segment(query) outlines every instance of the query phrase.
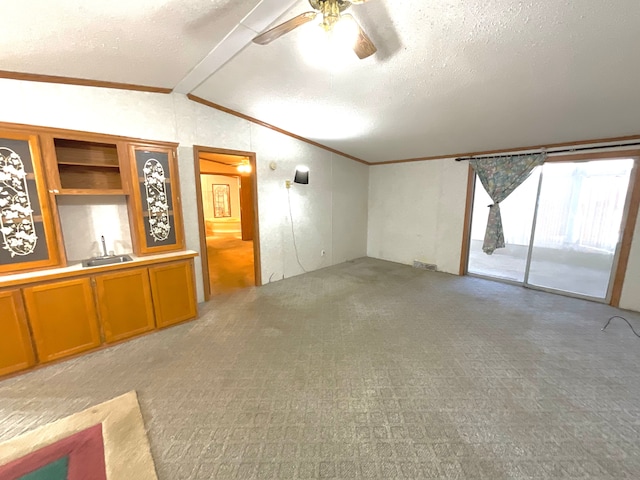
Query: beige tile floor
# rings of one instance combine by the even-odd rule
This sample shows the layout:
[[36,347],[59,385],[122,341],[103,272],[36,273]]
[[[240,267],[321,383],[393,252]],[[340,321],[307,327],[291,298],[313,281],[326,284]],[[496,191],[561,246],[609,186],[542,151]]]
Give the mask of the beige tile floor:
[[0,441],[135,388],[138,393],[160,479],[434,478],[447,479],[603,479],[640,478],[640,342],[623,323],[613,323],[605,333],[599,330],[610,315],[622,314],[638,326],[640,315],[597,304],[475,278],[458,277],[370,259],[363,259],[275,283],[222,296],[203,306],[201,319],[101,351],[0,382]]

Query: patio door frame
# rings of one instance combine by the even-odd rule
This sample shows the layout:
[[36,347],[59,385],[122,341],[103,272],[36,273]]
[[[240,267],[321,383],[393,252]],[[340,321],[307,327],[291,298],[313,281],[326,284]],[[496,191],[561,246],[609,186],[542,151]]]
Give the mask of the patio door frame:
[[606,297],[603,299],[555,289],[533,285],[527,283],[531,258],[540,191],[543,179],[541,174],[539,182],[524,280],[521,282],[468,272],[468,267],[471,239],[471,226],[476,175],[472,167],[468,166],[467,193],[460,267],[460,275],[465,275],[522,286],[527,288],[605,303],[618,307],[619,305],[630,253],[633,236],[640,207],[640,150],[618,150],[616,151],[549,156],[545,163],[594,161],[595,160],[634,159],[634,165],[631,172],[621,224],[622,235],[617,244]]

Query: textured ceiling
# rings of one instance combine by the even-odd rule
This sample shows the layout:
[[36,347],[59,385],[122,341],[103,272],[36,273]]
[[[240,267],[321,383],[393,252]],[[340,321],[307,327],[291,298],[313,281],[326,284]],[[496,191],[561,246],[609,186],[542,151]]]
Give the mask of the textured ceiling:
[[3,26],[0,42],[0,70],[62,76],[169,88],[173,88],[256,4],[259,0],[112,0],[106,1],[88,0],[22,0],[0,2],[0,16]]
[[[191,93],[370,162],[636,134],[640,134],[640,2],[636,0],[536,0],[372,0],[350,9],[380,50],[375,56],[361,61],[352,54],[327,64],[318,48],[324,39],[321,29],[312,22],[266,46],[250,44]],[[27,0],[0,3],[4,29],[0,42],[0,69],[174,88],[258,4],[258,0],[139,0],[100,2]],[[302,0],[277,22],[308,10],[308,2]]]

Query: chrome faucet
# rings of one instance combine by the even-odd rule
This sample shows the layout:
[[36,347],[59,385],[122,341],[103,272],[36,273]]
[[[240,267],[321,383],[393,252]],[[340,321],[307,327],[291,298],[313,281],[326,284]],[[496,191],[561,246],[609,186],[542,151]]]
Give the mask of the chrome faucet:
[[106,246],[105,237],[103,236],[101,236],[101,240],[103,252],[103,257],[107,257],[109,256],[107,250]]

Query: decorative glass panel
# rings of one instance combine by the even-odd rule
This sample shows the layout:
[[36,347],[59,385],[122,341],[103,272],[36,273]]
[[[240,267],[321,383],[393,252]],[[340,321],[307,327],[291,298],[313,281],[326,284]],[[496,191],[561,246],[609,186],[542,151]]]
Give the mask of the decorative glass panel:
[[0,265],[16,265],[49,259],[42,209],[38,198],[34,167],[28,140],[0,139]]
[[139,188],[144,219],[144,230],[146,245],[149,248],[160,246],[171,246],[177,244],[173,197],[169,156],[167,152],[135,150],[135,158],[138,174]]

